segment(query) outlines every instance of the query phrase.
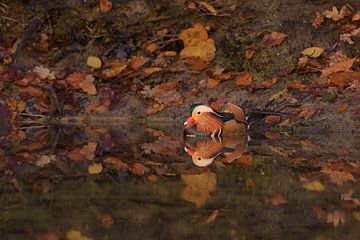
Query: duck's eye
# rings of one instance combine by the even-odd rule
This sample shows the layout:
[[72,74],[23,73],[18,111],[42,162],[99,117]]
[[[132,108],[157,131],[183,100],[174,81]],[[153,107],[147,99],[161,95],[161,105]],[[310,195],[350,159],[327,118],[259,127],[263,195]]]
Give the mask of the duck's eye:
[[201,157],[198,157],[199,162],[201,159]]
[[197,115],[200,115],[202,113],[199,111],[198,110]]

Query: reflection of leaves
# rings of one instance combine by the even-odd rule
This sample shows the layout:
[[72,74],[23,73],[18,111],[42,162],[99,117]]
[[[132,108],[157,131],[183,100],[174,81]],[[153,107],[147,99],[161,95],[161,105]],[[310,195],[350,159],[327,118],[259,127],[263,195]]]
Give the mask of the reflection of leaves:
[[48,164],[52,161],[55,161],[56,159],[56,155],[44,155],[40,157],[35,163],[36,166],[43,167]]
[[345,224],[343,223],[347,222],[345,220],[345,214],[342,212],[335,210],[337,211],[332,212],[327,214],[327,223],[333,224],[335,227],[339,225],[339,223]]
[[130,170],[133,174],[141,176],[145,174],[145,173],[150,170],[147,167],[140,163],[134,163],[130,168]]
[[95,142],[89,142],[89,143],[81,148],[77,148],[69,152],[67,155],[70,160],[76,161],[89,160],[93,160],[95,156],[94,152],[95,152],[97,145],[97,143]]
[[286,204],[288,201],[280,194],[274,194],[272,195],[266,200],[270,203],[275,206]]
[[204,205],[208,198],[211,192],[215,191],[216,185],[216,176],[214,173],[210,172],[205,172],[203,173],[194,175],[190,175],[182,174],[181,177],[182,181],[187,185],[183,191],[182,190],[181,196],[184,200],[195,204],[197,207],[201,207]]
[[330,180],[334,183],[338,184],[336,185],[341,185],[345,182],[349,181],[356,182],[356,181],[352,174],[348,172],[333,170],[326,168],[325,168],[321,170],[321,172],[330,176]]
[[323,184],[321,182],[317,181],[311,181],[313,182],[308,182],[303,184],[303,187],[308,190],[313,191],[321,191],[325,190],[325,188]]
[[8,107],[10,111],[15,112],[23,112],[25,110],[26,106],[26,105],[23,101],[12,99],[10,99],[6,102]]
[[79,231],[71,230],[67,232],[66,233],[66,239],[69,240],[92,240],[91,238],[81,235],[83,234]]
[[88,167],[88,173],[91,174],[98,174],[102,172],[103,168],[102,164],[100,163],[92,163],[94,164],[90,164]]

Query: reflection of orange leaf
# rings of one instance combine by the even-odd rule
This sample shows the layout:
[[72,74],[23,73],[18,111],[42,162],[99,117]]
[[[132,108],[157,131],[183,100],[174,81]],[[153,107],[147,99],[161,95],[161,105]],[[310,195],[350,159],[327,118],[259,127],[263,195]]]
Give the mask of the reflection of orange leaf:
[[316,12],[312,20],[312,26],[316,29],[318,29],[324,21],[324,17],[321,13],[317,12]]
[[332,224],[336,227],[340,223],[344,224],[346,222],[345,219],[345,214],[342,212],[338,211],[334,211],[332,212],[327,214],[327,223]]
[[255,52],[255,50],[251,49],[247,49],[246,51],[245,49],[244,56],[246,59],[250,59],[254,56]]
[[23,112],[25,110],[26,106],[26,105],[23,101],[12,99],[10,99],[6,102],[8,107],[10,111],[15,112]]
[[287,36],[288,35],[280,32],[272,32],[268,34],[267,33],[264,37],[264,40],[268,45],[272,47],[280,45],[285,39]]
[[321,172],[330,176],[330,180],[338,185],[343,185],[343,183],[349,181],[356,182],[356,181],[352,174],[348,172],[342,171],[333,170],[326,168],[325,168],[321,170]]
[[103,216],[102,214],[101,220],[102,226],[105,228],[109,228],[113,225],[114,221],[111,215],[109,214],[104,214]]
[[162,57],[174,57],[178,54],[177,53],[176,51],[163,51],[165,52],[161,52],[160,55]]
[[206,219],[205,223],[208,224],[214,221],[215,221],[215,220],[219,214],[219,210],[214,210],[212,214]]
[[150,115],[153,114],[154,114],[163,110],[165,106],[162,104],[156,103],[154,104],[145,110],[146,114]]
[[280,194],[274,194],[268,198],[267,201],[273,205],[276,206],[286,204],[288,201]]
[[353,216],[355,220],[360,221],[360,212],[353,212]]
[[353,21],[359,21],[360,19],[360,11],[359,11],[353,15],[352,20]]
[[235,79],[235,81],[236,85],[241,86],[249,86],[252,82],[252,75],[248,72],[245,71],[245,72],[240,73]]
[[345,111],[349,108],[349,104],[347,103],[342,103],[344,104],[340,104],[336,110],[336,112],[340,113],[341,112]]
[[112,7],[112,1],[110,0],[99,0],[100,4],[100,11],[103,12],[108,12]]
[[96,88],[94,84],[94,77],[93,77],[90,75],[88,75],[79,85],[79,86],[82,90],[88,94],[93,95],[97,94],[97,92]]
[[193,175],[182,174],[181,176],[181,180],[186,184],[186,186],[183,191],[182,190],[181,196],[184,200],[195,204],[197,207],[201,207],[205,204],[207,200],[210,195],[210,193],[214,191],[216,187],[216,176],[214,173],[210,172],[204,172],[199,174]]

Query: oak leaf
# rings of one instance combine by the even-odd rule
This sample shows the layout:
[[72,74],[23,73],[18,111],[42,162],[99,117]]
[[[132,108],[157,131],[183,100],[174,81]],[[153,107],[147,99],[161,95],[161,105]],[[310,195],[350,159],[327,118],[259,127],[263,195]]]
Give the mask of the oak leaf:
[[324,21],[324,17],[321,13],[317,12],[316,12],[312,20],[312,26],[316,29],[318,29]]

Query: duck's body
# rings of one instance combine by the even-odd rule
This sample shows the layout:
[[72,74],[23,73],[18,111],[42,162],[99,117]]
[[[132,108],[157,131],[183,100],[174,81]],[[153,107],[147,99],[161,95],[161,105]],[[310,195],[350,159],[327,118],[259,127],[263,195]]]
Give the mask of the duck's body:
[[231,135],[235,135],[244,134],[247,128],[247,124],[244,113],[242,109],[233,104],[228,103],[227,107],[224,112],[217,112],[208,106],[204,105],[195,105],[190,108],[190,116],[184,124],[185,128],[185,132],[187,135],[204,136],[210,136]]

